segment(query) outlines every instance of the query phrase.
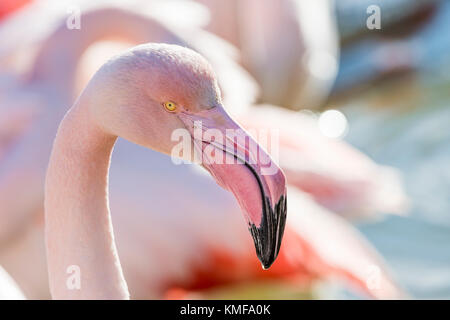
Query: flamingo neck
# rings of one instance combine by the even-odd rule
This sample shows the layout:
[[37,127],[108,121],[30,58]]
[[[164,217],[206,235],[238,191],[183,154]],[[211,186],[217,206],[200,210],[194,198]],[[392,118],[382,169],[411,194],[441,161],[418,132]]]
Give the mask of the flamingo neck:
[[71,109],[62,122],[58,131],[51,156],[47,173],[45,195],[46,235],[49,278],[52,297],[56,299],[125,299],[129,297],[128,290],[122,272],[114,240],[108,201],[108,174],[112,150],[117,137],[104,133],[92,120],[83,105],[78,104]]

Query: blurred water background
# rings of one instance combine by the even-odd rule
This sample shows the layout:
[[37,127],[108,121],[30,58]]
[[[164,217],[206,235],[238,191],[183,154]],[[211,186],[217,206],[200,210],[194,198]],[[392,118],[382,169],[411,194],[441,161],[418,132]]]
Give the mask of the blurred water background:
[[[414,298],[431,299],[450,299],[450,107],[450,1],[411,1],[414,8],[417,3],[431,3],[433,13],[431,18],[414,33],[382,37],[386,32],[381,31],[374,37],[364,36],[348,45],[344,45],[341,54],[340,69],[334,91],[336,99],[330,101],[331,107],[339,107],[349,119],[349,129],[346,140],[373,158],[376,162],[398,168],[402,173],[406,190],[411,200],[411,208],[407,217],[389,216],[378,222],[358,226],[385,258],[399,282]],[[403,1],[379,1],[383,12],[383,6],[390,6],[391,11],[396,11],[395,4],[401,7]],[[341,22],[342,38],[359,28]],[[338,18],[346,18],[345,2],[338,3]],[[379,55],[387,55],[391,65],[380,63]],[[416,22],[429,8],[421,7],[416,14]],[[400,19],[397,24],[401,28],[405,28]],[[357,83],[365,83],[356,89]],[[396,10],[404,15],[406,11]]]

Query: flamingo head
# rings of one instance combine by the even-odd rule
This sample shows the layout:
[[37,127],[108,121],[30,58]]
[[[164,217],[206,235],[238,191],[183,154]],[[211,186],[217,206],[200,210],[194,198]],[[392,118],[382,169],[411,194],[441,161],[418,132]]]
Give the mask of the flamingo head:
[[219,185],[233,193],[243,212],[255,244],[256,251],[264,269],[268,268],[275,260],[279,251],[284,229],[286,216],[286,191],[284,174],[268,155],[227,113],[222,105],[220,93],[214,73],[208,62],[201,56],[192,50],[175,45],[157,44],[144,44],[136,47],[110,60],[97,73],[91,81],[94,85],[88,86],[86,90],[95,90],[95,94],[89,95],[92,108],[91,112],[98,123],[105,131],[133,142],[169,155],[178,160],[182,159],[201,164],[211,175]]

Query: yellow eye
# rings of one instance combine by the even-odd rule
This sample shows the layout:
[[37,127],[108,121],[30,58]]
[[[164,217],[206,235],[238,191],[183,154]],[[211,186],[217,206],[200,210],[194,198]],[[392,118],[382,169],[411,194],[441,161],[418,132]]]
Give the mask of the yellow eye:
[[166,102],[163,103],[163,104],[166,110],[170,112],[174,112],[176,109],[176,104],[174,102],[168,101]]

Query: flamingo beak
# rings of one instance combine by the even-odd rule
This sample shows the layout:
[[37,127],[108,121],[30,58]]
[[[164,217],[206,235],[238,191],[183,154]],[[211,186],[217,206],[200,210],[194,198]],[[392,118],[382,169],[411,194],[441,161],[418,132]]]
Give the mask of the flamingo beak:
[[268,269],[275,260],[278,255],[284,230],[286,218],[286,194],[285,177],[282,171],[262,148],[254,141],[252,137],[233,120],[220,105],[210,109],[195,113],[180,113],[179,116],[190,132],[194,140],[197,158],[221,187],[232,192],[237,200],[247,221],[249,230],[253,238],[257,255],[264,269]]

